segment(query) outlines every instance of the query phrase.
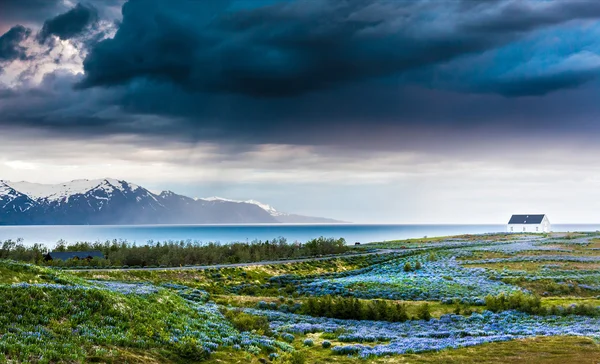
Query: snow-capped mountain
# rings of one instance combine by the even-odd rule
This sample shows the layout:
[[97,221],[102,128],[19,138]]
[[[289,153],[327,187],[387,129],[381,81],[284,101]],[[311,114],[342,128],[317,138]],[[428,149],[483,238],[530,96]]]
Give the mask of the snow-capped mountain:
[[[236,201],[216,198],[202,199],[193,199],[167,190],[157,194],[137,185],[124,181],[106,178],[95,180],[78,180],[57,184],[40,184],[25,182],[0,181],[0,225],[25,225],[140,224],[214,224],[237,223],[263,223],[292,222],[283,220],[293,215],[280,213],[270,206],[254,201]],[[319,222],[334,222],[331,220]]]

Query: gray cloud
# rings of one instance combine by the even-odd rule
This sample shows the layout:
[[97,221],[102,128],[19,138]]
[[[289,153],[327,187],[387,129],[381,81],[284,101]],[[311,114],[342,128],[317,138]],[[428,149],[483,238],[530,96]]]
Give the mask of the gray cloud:
[[23,60],[27,58],[26,53],[26,49],[21,43],[30,36],[32,30],[20,25],[18,25],[13,27],[7,32],[0,37],[0,62],[10,62],[19,59]]
[[2,10],[0,13],[0,24],[28,23],[29,24],[42,22],[50,16],[67,9],[61,0],[0,0],[0,6]]
[[98,22],[98,13],[96,9],[89,5],[83,5],[79,3],[72,9],[66,12],[46,21],[38,36],[38,40],[43,43],[47,40],[49,36],[54,35],[63,40],[70,39],[80,35],[90,26]]
[[[600,3],[588,1],[516,1],[493,1],[497,11],[490,13],[485,13],[478,17],[466,22],[462,26],[467,30],[477,32],[503,33],[510,32],[528,32],[544,26],[549,26],[558,24],[577,19],[581,20],[586,19],[597,19],[600,15]],[[466,0],[467,2],[477,4],[477,1]]]
[[[0,13],[0,26],[7,24],[12,26],[16,23],[21,23],[29,25],[42,25],[44,21],[65,12],[69,10],[71,1],[57,0],[0,0],[0,7],[2,10]],[[118,18],[120,8],[127,0],[87,0],[82,4],[97,7],[102,18],[114,19]]]

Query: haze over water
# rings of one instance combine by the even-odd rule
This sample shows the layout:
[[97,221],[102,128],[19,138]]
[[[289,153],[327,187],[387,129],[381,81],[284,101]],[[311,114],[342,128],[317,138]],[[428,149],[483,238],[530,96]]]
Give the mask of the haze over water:
[[[0,226],[0,241],[22,238],[26,245],[41,243],[51,246],[61,239],[71,243],[79,241],[103,241],[117,239],[144,244],[149,241],[190,240],[204,243],[213,242],[229,243],[239,241],[265,240],[280,237],[286,238],[289,242],[298,241],[302,242],[322,236],[338,238],[343,237],[350,244],[357,242],[365,243],[379,241],[464,234],[475,234],[504,232],[507,226],[498,224],[482,225],[369,225],[360,224],[316,225],[268,225],[168,225],[132,226]],[[600,225],[555,224],[552,231],[593,231],[600,230]]]

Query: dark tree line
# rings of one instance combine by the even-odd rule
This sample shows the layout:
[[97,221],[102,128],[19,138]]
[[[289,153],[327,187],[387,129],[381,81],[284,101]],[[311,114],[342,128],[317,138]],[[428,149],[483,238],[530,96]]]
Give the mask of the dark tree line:
[[[367,320],[377,320],[395,322],[402,322],[411,319],[407,311],[407,305],[402,303],[395,303],[391,301],[379,300],[360,300],[356,298],[348,297],[342,297],[324,296],[322,297],[312,297],[302,304],[301,313],[312,316],[344,319]],[[428,320],[431,318],[429,307],[426,303],[418,307],[416,318]]]
[[39,243],[30,247],[24,246],[21,241],[7,241],[3,243],[0,252],[0,259],[10,259],[57,266],[104,266],[119,267],[126,266],[130,267],[204,265],[217,264],[238,263],[296,258],[345,253],[349,250],[343,238],[337,239],[320,237],[309,241],[303,244],[297,243],[290,244],[283,238],[264,241],[240,242],[229,244],[212,243],[204,244],[188,241],[149,242],[143,245],[139,245],[125,241],[87,242],[79,242],[68,246],[64,241],[59,241],[52,251],[85,251],[98,250],[104,254],[105,259],[57,261],[44,262],[43,256],[49,250]]

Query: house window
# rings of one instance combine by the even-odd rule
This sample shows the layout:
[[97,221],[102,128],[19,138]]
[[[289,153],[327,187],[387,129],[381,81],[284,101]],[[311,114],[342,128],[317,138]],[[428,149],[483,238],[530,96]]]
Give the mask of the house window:
[[539,231],[539,227],[536,227],[536,232]]
[[523,227],[523,232],[527,231],[526,230],[526,227]]
[[511,232],[514,231],[514,227],[511,226],[510,230],[511,228]]

